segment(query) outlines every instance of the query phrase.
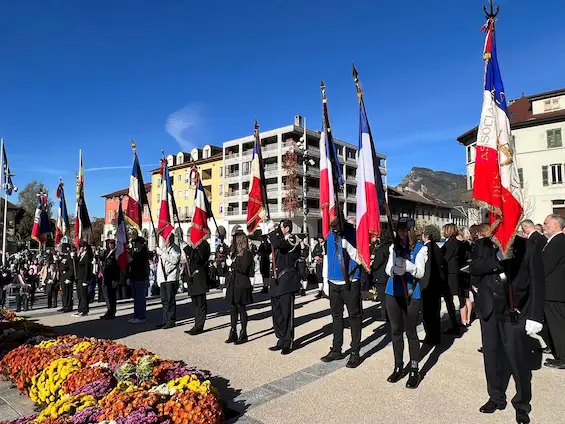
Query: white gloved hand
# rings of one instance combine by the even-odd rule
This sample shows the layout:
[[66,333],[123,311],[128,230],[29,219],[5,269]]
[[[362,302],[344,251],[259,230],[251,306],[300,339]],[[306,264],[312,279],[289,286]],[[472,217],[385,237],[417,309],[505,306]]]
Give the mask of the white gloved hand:
[[404,267],[394,266],[393,269],[393,275],[401,276],[405,274],[406,272],[406,268]]
[[231,258],[227,258],[226,261],[227,266],[231,266],[233,262]]
[[542,330],[543,326],[542,324],[536,321],[530,320],[526,320],[525,329],[526,333],[530,336],[536,334],[537,334]]
[[411,261],[405,260],[405,268],[407,272],[413,274],[416,270],[416,266]]
[[405,267],[406,259],[405,259],[401,257],[395,257],[395,260],[394,265],[400,267]]
[[227,288],[223,288],[222,291],[224,297],[226,297],[227,293]]
[[267,232],[270,233],[274,231],[275,229],[275,223],[271,220],[269,220],[266,225],[267,229]]

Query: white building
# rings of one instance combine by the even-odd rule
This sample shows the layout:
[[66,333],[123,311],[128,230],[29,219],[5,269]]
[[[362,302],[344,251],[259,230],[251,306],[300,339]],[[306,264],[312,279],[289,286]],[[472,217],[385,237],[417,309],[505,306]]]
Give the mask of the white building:
[[[303,178],[305,177],[303,167],[304,149],[300,149],[296,144],[302,142],[306,132],[306,202],[307,206],[306,223],[310,236],[314,237],[321,232],[321,217],[319,205],[320,188],[319,151],[320,131],[305,130],[305,118],[296,115],[293,125],[291,125],[259,133],[263,144],[262,152],[268,200],[271,217],[275,221],[288,217],[283,209],[283,198],[285,197],[284,182],[283,156],[292,148],[297,152],[299,165],[297,163],[299,195],[303,195]],[[248,194],[250,185],[252,152],[254,144],[254,136],[250,135],[236,140],[227,141],[223,145],[225,170],[223,191],[224,197],[222,206],[228,233],[232,233],[239,229],[246,230],[246,221]],[[357,146],[334,138],[343,172],[345,187],[341,198],[346,216],[355,215],[357,152]],[[303,232],[304,212],[302,205],[291,218],[295,224],[294,232]],[[377,153],[380,163],[381,170],[386,186],[386,157]]]
[[[509,102],[508,108],[514,142],[515,159],[518,165],[524,206],[524,217],[531,219],[536,223],[542,223],[548,214],[556,213],[565,216],[565,147],[563,143],[563,136],[565,132],[565,89],[528,96]],[[478,127],[476,127],[457,138],[458,142],[466,147],[467,177],[467,192],[463,194],[463,200],[471,201],[474,178],[475,150]],[[475,223],[480,220],[478,213],[469,219]]]

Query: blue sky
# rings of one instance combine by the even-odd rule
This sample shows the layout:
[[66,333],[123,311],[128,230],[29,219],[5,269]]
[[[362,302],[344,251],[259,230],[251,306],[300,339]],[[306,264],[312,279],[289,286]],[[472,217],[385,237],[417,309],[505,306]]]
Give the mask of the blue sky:
[[[264,130],[290,124],[295,114],[307,116],[309,128],[317,129],[321,126],[320,77],[326,81],[333,130],[336,137],[357,143],[358,121],[355,90],[351,77],[351,61],[355,61],[364,87],[366,104],[378,151],[388,155],[390,183],[398,183],[413,165],[464,174],[464,152],[454,138],[478,123],[482,93],[483,63],[481,58],[484,36],[478,31],[484,21],[481,0],[420,2],[340,1],[257,0],[192,2],[167,0],[159,2],[126,0],[72,1],[22,1],[1,3],[0,12],[0,136],[4,136],[16,184],[23,187],[31,178],[43,181],[54,191],[60,176],[66,180],[71,205],[79,148],[83,148],[87,202],[92,215],[103,215],[101,194],[128,186],[131,161],[130,138],[137,140],[141,164],[157,165],[161,150],[178,153],[180,146],[165,128],[168,117],[178,111],[188,124],[175,133],[184,146],[214,144],[251,134],[255,116]],[[565,63],[560,48],[565,42],[562,26],[565,3],[552,1],[500,0],[501,12],[497,26],[500,62],[508,98],[564,87]]]

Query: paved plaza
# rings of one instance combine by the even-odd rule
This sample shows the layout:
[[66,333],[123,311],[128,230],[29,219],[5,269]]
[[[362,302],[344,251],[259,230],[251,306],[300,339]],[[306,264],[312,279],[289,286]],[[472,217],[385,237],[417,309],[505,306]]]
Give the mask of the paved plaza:
[[[226,406],[228,423],[269,424],[308,423],[421,423],[487,423],[498,424],[515,422],[514,411],[510,406],[504,411],[488,416],[479,413],[478,409],[487,399],[481,354],[476,351],[481,346],[479,325],[477,321],[461,338],[444,338],[444,344],[425,354],[421,364],[424,378],[419,388],[412,391],[404,387],[406,379],[394,385],[385,382],[393,363],[390,339],[383,324],[376,320],[378,304],[365,301],[363,363],[355,370],[345,368],[345,360],[328,364],[320,363],[319,358],[326,354],[331,344],[331,321],[328,299],[315,300],[313,291],[306,296],[297,298],[295,315],[296,331],[296,349],[291,355],[283,356],[267,349],[276,342],[271,327],[270,301],[266,295],[255,294],[256,303],[250,306],[249,343],[239,346],[225,345],[229,327],[229,313],[220,292],[209,293],[209,309],[205,334],[193,337],[185,334],[193,321],[190,303],[185,294],[178,294],[178,327],[168,330],[154,330],[161,317],[159,298],[149,300],[148,322],[142,325],[131,325],[126,322],[131,317],[133,305],[129,300],[118,305],[118,319],[105,322],[97,318],[106,310],[102,304],[94,304],[88,317],[83,319],[41,308],[22,314],[43,324],[54,326],[59,332],[117,340],[135,348],[144,347],[164,358],[181,359],[190,365],[210,370],[214,376],[213,382],[219,389]],[[565,423],[565,406],[561,398],[565,390],[565,372],[543,368],[534,373],[532,422],[544,424]],[[31,412],[32,404],[3,382],[0,386],[0,420]],[[346,329],[345,346],[350,341]],[[512,382],[508,394],[514,395]]]

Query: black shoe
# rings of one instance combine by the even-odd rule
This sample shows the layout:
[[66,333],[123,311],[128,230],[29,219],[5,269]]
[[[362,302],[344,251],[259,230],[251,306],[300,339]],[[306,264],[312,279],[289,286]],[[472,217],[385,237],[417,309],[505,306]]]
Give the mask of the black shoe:
[[320,359],[322,362],[327,363],[337,360],[339,360],[343,359],[344,355],[339,351],[334,351],[332,348],[329,353]]
[[188,331],[184,332],[192,336],[201,334],[203,333],[203,329],[194,327]]
[[423,341],[422,339],[422,343],[425,344],[433,346],[437,346],[441,344],[439,340],[435,340],[426,338]]
[[227,340],[225,340],[225,343],[235,343],[237,339],[237,333],[235,330],[231,330],[229,334],[229,336]]
[[516,420],[517,424],[528,424],[530,423],[530,419],[528,413],[526,412],[521,410],[517,410],[516,413]]
[[320,291],[315,295],[315,299],[319,299],[323,297],[323,295],[322,291]]
[[565,361],[555,360],[550,362],[550,360],[547,360],[544,364],[544,366],[550,368],[560,370],[565,370]]
[[442,332],[447,335],[452,335],[457,336],[461,334],[460,331],[459,327],[452,327]]
[[401,365],[397,367],[396,366],[393,372],[387,379],[388,382],[392,383],[396,383],[401,380],[404,376],[403,367],[403,365]]
[[410,389],[414,389],[418,387],[421,381],[421,377],[419,371],[416,369],[412,369],[409,374],[409,378],[406,384],[406,387]]
[[352,368],[350,369],[357,368],[361,363],[361,359],[359,353],[355,352],[351,354],[349,359],[346,365],[347,368]]
[[498,410],[504,410],[506,407],[506,405],[499,405],[494,402],[490,400],[478,410],[481,411],[479,412],[486,414],[491,414],[497,411]]
[[157,324],[155,328],[157,329],[161,329],[165,327],[165,324],[161,323],[159,324]]
[[283,349],[283,347],[277,344],[277,345],[267,348],[271,351],[279,351]]
[[165,324],[162,328],[165,329],[170,329],[175,327],[175,323],[169,323]]
[[236,345],[240,345],[245,343],[248,341],[248,337],[246,331],[242,331],[240,334],[240,335],[235,342]]
[[281,355],[290,355],[288,354],[292,353],[292,348],[290,347],[284,347],[281,351]]
[[301,295],[299,296],[304,296],[306,295],[306,291],[305,289],[301,289],[299,294]]
[[57,312],[64,312],[64,310],[62,307],[61,309],[57,309]]
[[264,294],[268,294],[268,289],[267,287],[263,287],[260,293]]

